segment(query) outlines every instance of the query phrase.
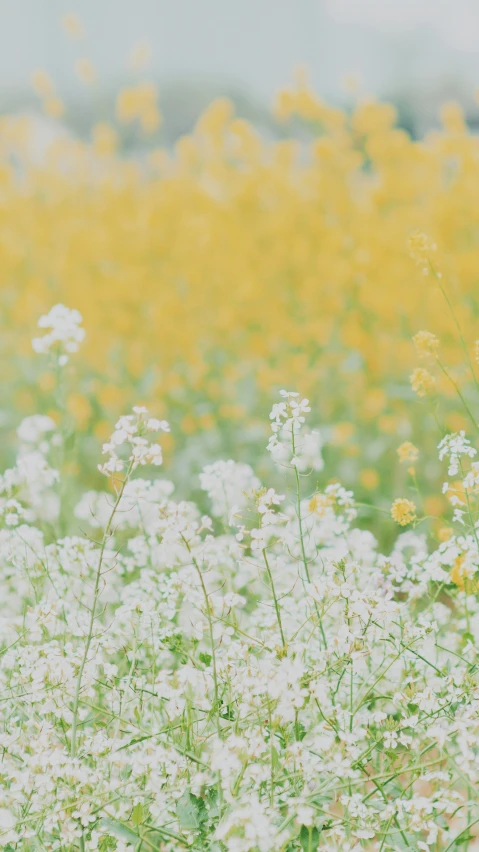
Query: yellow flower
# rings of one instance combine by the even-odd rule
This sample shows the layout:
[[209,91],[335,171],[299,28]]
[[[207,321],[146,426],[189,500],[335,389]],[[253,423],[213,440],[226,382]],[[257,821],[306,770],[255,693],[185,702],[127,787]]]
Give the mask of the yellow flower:
[[[431,328],[443,343],[453,375],[460,376],[461,346],[451,335],[451,317],[443,300],[421,272],[435,256],[429,237],[413,233],[409,245],[420,266],[412,264],[405,238],[413,225],[431,229],[445,259],[464,340],[477,338],[477,264],[471,235],[479,233],[479,206],[472,201],[479,176],[478,137],[451,129],[417,141],[395,125],[394,110],[389,105],[361,101],[350,115],[320,99],[303,73],[278,98],[281,116],[305,117],[311,139],[307,157],[293,137],[276,140],[258,133],[254,125],[235,116],[232,104],[220,98],[207,109],[193,130],[165,151],[141,141],[142,157],[118,157],[115,127],[102,122],[94,127],[88,143],[58,133],[38,159],[38,129],[27,117],[0,116],[0,200],[8,216],[0,240],[3,391],[11,400],[16,392],[12,357],[30,358],[30,339],[38,316],[56,302],[79,307],[89,337],[76,363],[79,387],[101,402],[93,407],[89,428],[126,410],[140,398],[163,401],[175,431],[201,432],[205,411],[214,414],[215,427],[227,432],[244,421],[244,434],[261,434],[265,402],[276,388],[300,385],[331,430],[330,452],[349,476],[357,471],[367,488],[374,474],[362,472],[357,455],[378,474],[383,497],[392,503],[387,465],[403,434],[414,434],[418,447],[430,428],[422,408],[409,400],[403,386],[419,361],[410,341],[411,330]],[[117,115],[131,137],[155,132],[160,119],[158,94],[152,82],[134,80],[117,97]],[[64,108],[47,73],[38,71],[32,81],[49,114],[60,117]],[[449,430],[464,428],[454,393],[437,375],[438,391],[443,389],[441,418]],[[419,366],[412,375],[413,388],[422,396],[434,390],[434,377]],[[421,337],[420,346],[434,355],[434,341]],[[85,380],[93,367],[96,385],[93,392]],[[105,388],[115,386],[115,395],[102,401]],[[423,475],[433,479],[440,474],[428,466]],[[234,413],[241,402],[245,410],[241,417]]]
[[439,340],[433,333],[426,331],[419,331],[412,339],[419,357],[424,358],[429,358],[435,356],[439,347]]
[[426,515],[438,517],[444,512],[444,499],[439,495],[431,495],[426,497],[424,501],[424,511]]
[[140,120],[145,130],[156,129],[159,123],[160,117],[159,111],[157,105],[157,94],[155,86],[151,83],[144,82],[134,86],[126,87],[118,93],[116,108],[117,118],[124,123],[129,123],[137,119]]
[[151,107],[143,111],[140,116],[140,121],[142,128],[146,134],[152,134],[157,130],[161,122],[160,111],[155,107]]
[[423,397],[431,393],[434,388],[436,381],[434,377],[429,372],[429,371],[423,368],[416,368],[410,376],[411,386],[414,392],[416,392],[418,396]]
[[31,75],[31,82],[36,93],[43,97],[47,97],[54,94],[54,86],[51,77],[42,69],[38,69]]
[[310,512],[320,517],[324,517],[327,509],[335,505],[335,497],[333,493],[325,494],[327,493],[318,493],[312,497],[309,503],[309,508]]
[[84,37],[85,33],[83,25],[77,15],[72,13],[62,16],[62,26],[65,32],[73,39],[78,40]]
[[452,537],[454,532],[452,528],[447,526],[441,526],[438,532],[438,537],[440,542],[446,542]]
[[417,447],[410,441],[406,441],[401,444],[397,449],[397,454],[401,463],[408,462],[413,462],[417,460],[419,456],[419,451]]
[[452,582],[462,589],[464,588],[464,571],[463,567],[465,560],[465,554],[460,554],[455,560],[453,567],[450,574],[450,578]]
[[379,478],[378,474],[376,470],[372,468],[366,468],[360,471],[359,478],[360,482],[363,487],[369,490],[373,490],[377,488],[379,483]]
[[464,118],[464,112],[461,106],[458,103],[450,102],[443,105],[441,109],[441,119],[446,130],[453,134],[460,134],[466,132],[466,126]]
[[53,118],[57,118],[61,117],[64,113],[65,109],[64,105],[62,101],[59,97],[55,96],[49,96],[44,100],[43,105],[44,110],[46,114]]
[[348,442],[355,432],[355,427],[353,423],[344,421],[336,424],[333,428],[331,440],[332,444],[336,446],[344,446]]
[[416,519],[416,507],[414,502],[406,498],[397,498],[393,503],[391,509],[391,515],[394,521],[400,525],[403,526],[407,525]]
[[88,399],[83,395],[79,393],[71,393],[67,400],[67,409],[73,416],[80,429],[84,429],[90,418],[92,409]]
[[81,58],[76,61],[75,66],[75,72],[77,76],[82,82],[89,83],[93,83],[96,78],[96,73],[95,68],[92,62],[87,58]]
[[104,155],[111,155],[115,152],[118,142],[118,137],[116,132],[112,126],[104,122],[102,122],[95,125],[92,132],[94,151],[101,156]]

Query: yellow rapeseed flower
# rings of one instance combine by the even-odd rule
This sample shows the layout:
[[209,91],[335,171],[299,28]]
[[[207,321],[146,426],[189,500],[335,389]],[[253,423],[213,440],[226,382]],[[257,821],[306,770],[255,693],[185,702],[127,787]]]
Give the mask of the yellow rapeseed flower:
[[81,58],[76,61],[75,66],[75,72],[78,78],[83,82],[92,84],[96,78],[96,71],[94,66],[91,60],[87,58]]
[[53,118],[59,118],[64,114],[65,108],[63,101],[58,97],[53,95],[46,98],[43,102],[43,108],[46,114]]
[[38,69],[31,75],[31,82],[34,89],[37,94],[43,97],[47,97],[54,94],[54,87],[53,82],[49,74],[44,69]]
[[440,542],[445,542],[449,540],[452,536],[454,532],[453,528],[446,526],[441,526],[438,531],[438,538]]
[[429,371],[424,368],[416,368],[410,376],[411,386],[413,390],[418,396],[423,397],[431,393],[435,385],[435,377],[430,374]]
[[435,356],[439,347],[439,340],[433,333],[423,330],[425,331],[419,331],[412,339],[419,357],[424,358],[430,358]]
[[[79,307],[89,336],[76,363],[79,386],[86,386],[92,367],[95,375],[87,397],[99,400],[91,422],[112,418],[140,399],[162,405],[175,430],[183,422],[190,433],[214,427],[259,435],[265,403],[276,387],[297,387],[315,403],[336,464],[341,462],[351,485],[362,468],[377,470],[382,488],[390,488],[385,461],[407,433],[431,441],[423,411],[404,393],[408,375],[421,396],[434,390],[434,377],[420,366],[410,341],[411,329],[434,328],[453,376],[461,377],[462,347],[453,334],[451,315],[435,284],[425,281],[421,267],[435,254],[431,239],[414,233],[409,243],[420,267],[411,260],[406,237],[418,224],[435,236],[447,271],[464,341],[475,341],[477,334],[477,260],[471,247],[479,230],[479,138],[450,129],[419,142],[396,126],[394,108],[362,99],[347,112],[329,105],[315,93],[306,75],[300,73],[279,99],[283,115],[307,120],[307,153],[295,138],[273,139],[236,115],[226,98],[212,102],[192,131],[166,151],[142,142],[135,157],[123,156],[122,134],[127,126],[127,138],[157,132],[160,102],[154,83],[136,80],[117,96],[118,130],[104,121],[93,128],[89,143],[61,134],[38,155],[38,127],[27,117],[0,116],[0,196],[5,219],[0,238],[3,393],[14,398],[13,359],[30,357],[30,341],[38,316],[56,303]],[[38,71],[34,85],[49,114],[60,117],[64,108],[48,75]],[[460,411],[452,384],[437,378],[444,424],[452,423]],[[102,403],[104,386],[116,386],[115,398]],[[242,406],[244,420],[232,413]]]
[[397,449],[397,454],[401,463],[409,462],[413,462],[417,460],[419,456],[419,450],[413,443],[409,441],[404,441]]
[[61,22],[64,30],[71,39],[79,40],[83,38],[85,34],[83,23],[77,15],[72,13],[70,13],[63,16]]
[[113,127],[109,124],[105,122],[100,122],[93,127],[92,135],[93,147],[96,153],[100,155],[113,155],[118,145],[118,135]]
[[365,468],[360,471],[359,478],[361,484],[365,488],[369,490],[373,490],[377,488],[379,484],[379,476],[377,472],[374,468]]
[[402,526],[406,526],[416,519],[416,507],[414,502],[406,498],[397,498],[393,503],[391,509],[391,516],[395,522]]
[[130,86],[126,87],[120,91],[117,98],[116,111],[118,119],[124,123],[129,123],[137,119],[141,121],[144,126],[154,124],[156,129],[160,116],[157,104],[157,92],[155,87],[152,83],[142,82],[135,86]]

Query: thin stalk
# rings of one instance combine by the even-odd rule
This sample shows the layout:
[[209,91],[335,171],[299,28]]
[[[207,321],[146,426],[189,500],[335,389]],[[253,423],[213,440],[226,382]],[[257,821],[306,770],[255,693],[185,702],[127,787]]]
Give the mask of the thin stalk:
[[[304,543],[304,537],[302,521],[301,506],[301,494],[299,472],[296,465],[294,466],[296,485],[296,508],[299,528],[302,559],[305,575],[309,584],[311,581]],[[325,648],[327,648],[327,642],[317,602],[315,600],[314,603],[315,609],[321,633]],[[292,446],[293,458],[295,457],[296,453],[294,430],[292,426]]]
[[73,706],[73,714],[70,751],[71,756],[75,758],[77,751],[77,737],[78,715],[82,682],[84,672],[93,636],[93,629],[96,616],[98,602],[100,591],[100,583],[102,574],[102,570],[106,545],[111,534],[114,517],[120,502],[133,467],[133,462],[130,463],[127,473],[119,491],[107,523],[103,537],[100,552],[95,580],[95,584],[87,638],[86,637],[85,647],[77,678]]
[[267,557],[265,547],[262,552],[271,587],[274,603],[278,624],[282,644],[284,653],[286,651],[287,645],[285,639],[283,628],[282,626],[280,610],[276,593],[272,574]]
[[452,317],[457,329],[463,350],[471,372],[476,387],[479,389],[479,385],[476,377],[475,372],[469,353],[459,322],[451,302],[444,287],[441,277],[430,260],[428,258],[428,263],[434,277],[448,306]]
[[181,537],[191,557],[194,566],[197,572],[200,582],[205,602],[206,614],[208,622],[212,656],[213,670],[214,692],[215,697],[216,723],[218,735],[221,737],[222,733],[219,721],[219,693],[217,671],[215,647],[214,643],[213,626],[209,596],[207,592],[202,573],[196,559],[193,555],[188,542],[181,533]]
[[453,385],[473,425],[475,429],[479,432],[479,426],[474,417],[460,389],[455,381],[448,371],[442,363],[438,357],[437,362],[440,368],[443,373]]

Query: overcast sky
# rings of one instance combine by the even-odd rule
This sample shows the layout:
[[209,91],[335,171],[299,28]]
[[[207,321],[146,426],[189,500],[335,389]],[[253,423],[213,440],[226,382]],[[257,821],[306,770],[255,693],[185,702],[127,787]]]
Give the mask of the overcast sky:
[[[169,80],[177,78],[214,81],[218,90],[236,84],[260,99],[269,98],[280,85],[287,81],[295,64],[308,63],[315,83],[326,95],[339,93],[344,75],[357,73],[368,91],[383,95],[404,85],[426,91],[447,81],[460,81],[465,91],[479,87],[479,0],[299,0],[69,0],[0,0],[0,94],[25,91],[32,68],[43,67],[50,71],[67,94],[75,84],[72,68],[76,56],[88,56],[95,62],[105,86],[127,79],[126,60],[132,45],[148,39],[152,49],[151,71],[158,79]],[[83,19],[89,37],[81,44],[72,44],[63,34],[60,23],[63,13],[74,12]]]

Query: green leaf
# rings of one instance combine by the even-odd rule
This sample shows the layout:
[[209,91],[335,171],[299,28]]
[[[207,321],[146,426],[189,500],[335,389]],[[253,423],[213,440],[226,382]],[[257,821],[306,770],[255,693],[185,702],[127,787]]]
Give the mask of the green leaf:
[[127,841],[130,844],[136,845],[139,840],[139,836],[127,827],[113,819],[109,818],[102,819],[100,824],[105,833],[112,835],[118,839]]
[[280,768],[280,762],[279,755],[277,749],[273,746],[271,749],[271,758],[272,766],[273,770],[278,771]]
[[199,657],[200,661],[205,665],[209,667],[211,663],[212,659],[212,655],[208,653],[204,652],[200,652]]
[[186,790],[177,802],[177,813],[180,825],[183,830],[198,830],[207,818],[207,814],[205,804],[202,799],[191,794],[189,790]]
[[144,819],[144,809],[142,803],[137,803],[133,809],[131,817],[131,821],[136,828],[141,825]]
[[220,714],[222,718],[232,721],[235,719],[235,715],[233,705],[229,704],[223,704],[221,707]]
[[205,792],[205,799],[207,807],[207,811],[209,819],[213,820],[220,817],[220,810],[218,804],[218,792],[216,787],[208,787]]
[[71,451],[74,447],[76,442],[76,435],[75,431],[72,431],[67,434],[64,440],[64,447],[66,452],[67,452]]
[[299,839],[302,849],[306,852],[316,852],[319,846],[320,833],[316,827],[309,827],[303,825],[300,830]]

